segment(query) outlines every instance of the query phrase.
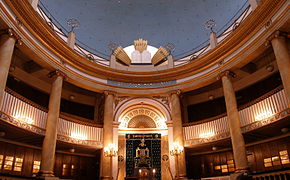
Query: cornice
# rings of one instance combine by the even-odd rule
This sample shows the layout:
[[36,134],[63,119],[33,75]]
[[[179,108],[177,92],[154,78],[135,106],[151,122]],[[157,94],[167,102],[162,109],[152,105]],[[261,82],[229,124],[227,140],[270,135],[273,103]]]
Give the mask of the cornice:
[[89,61],[75,52],[70,48],[59,38],[55,34],[50,28],[37,14],[28,2],[20,0],[11,1],[5,0],[7,4],[20,20],[30,31],[34,35],[54,53],[58,55],[65,62],[91,75],[102,78],[120,81],[142,82],[165,81],[172,79],[183,78],[197,73],[209,67],[229,55],[255,34],[271,17],[275,12],[286,0],[267,0],[262,3],[261,7],[257,8],[239,27],[236,31],[216,48],[200,58],[195,60],[194,61],[183,66],[172,69],[148,72],[133,72],[113,69],[99,65]]

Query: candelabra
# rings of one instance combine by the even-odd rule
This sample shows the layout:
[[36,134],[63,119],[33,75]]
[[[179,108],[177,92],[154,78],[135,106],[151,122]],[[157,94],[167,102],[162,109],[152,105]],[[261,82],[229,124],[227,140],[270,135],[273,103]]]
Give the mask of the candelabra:
[[170,154],[172,157],[173,155],[175,159],[176,169],[176,179],[179,179],[179,169],[178,156],[183,152],[183,148],[180,144],[179,146],[179,142],[174,142],[173,145],[172,150],[170,150]]
[[109,144],[108,146],[104,148],[104,153],[105,157],[109,157],[110,159],[110,179],[113,180],[112,170],[112,166],[113,162],[112,161],[114,156],[116,156],[118,151],[114,144]]

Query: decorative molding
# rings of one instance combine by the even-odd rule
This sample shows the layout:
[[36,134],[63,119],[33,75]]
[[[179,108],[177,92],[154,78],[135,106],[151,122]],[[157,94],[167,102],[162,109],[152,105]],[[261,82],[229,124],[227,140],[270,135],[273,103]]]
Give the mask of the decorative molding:
[[156,100],[165,106],[169,109],[170,105],[169,101],[169,97],[167,96],[153,96],[152,98]]
[[125,82],[110,80],[109,80],[108,79],[107,84],[121,87],[132,88],[153,88],[164,87],[171,86],[176,84],[176,80],[173,80],[161,82],[151,82],[145,83],[139,82],[141,83]]
[[119,104],[129,99],[131,97],[127,96],[117,96],[115,99],[115,107],[118,107]]
[[1,119],[6,122],[13,125],[23,129],[28,130],[37,134],[42,135],[44,136],[45,134],[45,130],[39,127],[29,124],[28,124],[24,122],[22,122],[8,115],[1,111],[0,112],[0,119]]
[[73,138],[62,135],[57,134],[59,135],[57,135],[57,140],[58,140],[70,143],[81,145],[88,146],[92,146],[96,147],[101,148],[103,147],[103,143],[98,141],[84,140],[75,139]]

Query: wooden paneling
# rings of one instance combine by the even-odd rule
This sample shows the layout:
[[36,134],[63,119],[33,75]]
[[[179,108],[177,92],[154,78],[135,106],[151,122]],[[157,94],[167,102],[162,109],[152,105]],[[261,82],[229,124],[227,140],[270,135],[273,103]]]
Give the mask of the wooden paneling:
[[[265,172],[276,171],[287,168],[290,168],[290,164],[285,164],[275,165],[271,167],[264,167],[264,158],[271,158],[275,156],[279,156],[279,152],[283,150],[287,150],[290,156],[290,139],[289,137],[266,143],[253,145],[247,148],[247,152],[250,170],[253,174]],[[230,173],[222,173],[221,170],[214,170],[214,167],[218,165],[226,165],[228,160],[233,160],[233,153],[230,151],[225,151],[223,152],[213,152],[212,154],[208,154],[192,156],[187,156],[187,170],[189,178],[195,178],[215,176],[227,175]]]
[[[96,153],[96,157],[87,157],[76,155],[67,154],[61,153],[56,153],[55,160],[54,173],[56,177],[84,180],[97,179],[99,175],[99,171],[100,155]],[[0,168],[0,172],[5,174],[16,175],[26,177],[32,177],[33,161],[41,161],[41,151],[37,149],[33,149],[28,147],[24,147],[17,145],[11,144],[4,142],[0,142],[0,154],[4,156],[4,160],[6,156],[14,156],[14,162],[16,157],[23,158],[22,172],[13,171],[3,170],[3,168]],[[67,164],[69,168],[67,176],[62,176],[62,168],[63,164]],[[75,167],[76,172],[74,177],[71,176],[71,167],[72,163]]]

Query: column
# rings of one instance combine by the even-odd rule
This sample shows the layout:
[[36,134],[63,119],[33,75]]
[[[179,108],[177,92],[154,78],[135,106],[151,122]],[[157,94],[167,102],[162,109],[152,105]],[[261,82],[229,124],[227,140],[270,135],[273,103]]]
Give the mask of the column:
[[[168,149],[171,150],[171,147],[169,146],[172,146],[174,142],[173,137],[173,122],[168,120],[166,123],[168,128],[168,147],[169,145]],[[168,153],[169,159],[169,165],[170,169],[168,169],[169,172],[171,177],[172,177],[173,180],[174,178],[175,173],[176,175],[176,168],[174,156],[173,156]]]
[[236,168],[236,172],[243,172],[247,170],[248,166],[246,152],[244,140],[241,130],[239,114],[238,113],[237,104],[234,90],[231,82],[229,78],[229,77],[232,73],[228,71],[224,72],[220,75],[222,82],[224,94],[226,104],[227,114],[230,132],[232,144],[234,159]]
[[54,160],[56,147],[57,133],[57,127],[59,115],[61,98],[63,80],[64,76],[65,75],[58,71],[54,71],[49,74],[49,76],[54,78],[51,89],[50,97],[49,101],[48,114],[46,125],[46,129],[45,136],[42,147],[42,158],[41,162],[40,175],[43,177],[53,177]]
[[[104,113],[103,132],[103,147],[107,147],[110,145],[108,144],[113,144],[113,119],[114,99],[114,95],[112,92],[106,91],[104,92],[105,96]],[[102,159],[101,166],[102,166],[101,170],[102,174],[101,175],[101,179],[110,180],[111,180],[110,177],[112,173],[112,169],[110,167],[110,157],[105,157],[104,152],[102,154]]]
[[[184,147],[183,134],[182,124],[182,120],[181,107],[180,100],[179,96],[181,92],[179,90],[174,92],[171,95],[171,111],[173,130],[173,140],[174,142],[178,142],[182,147]],[[185,178],[186,176],[186,168],[185,155],[184,151],[177,157],[179,157],[177,166],[180,178],[181,179]]]
[[102,108],[101,105],[103,105],[102,99],[101,95],[97,95],[96,97],[95,95],[95,99],[94,114],[94,121],[97,123],[102,123],[102,119],[100,117],[100,108]]
[[289,50],[288,50],[286,42],[285,37],[279,35],[279,32],[277,32],[273,39],[271,41],[274,52],[276,59],[278,67],[281,77],[284,88],[286,92],[286,96],[288,100],[288,106],[290,109],[290,57]]
[[217,40],[216,33],[215,32],[211,32],[210,35],[210,48],[213,49],[217,46]]
[[75,34],[72,30],[71,32],[69,32],[68,36],[67,43],[70,48],[74,49],[75,43]]
[[0,40],[0,104],[1,104],[3,97],[6,85],[8,75],[11,62],[14,48],[17,37],[16,38],[15,34],[12,29],[5,30],[6,32],[1,35]]

